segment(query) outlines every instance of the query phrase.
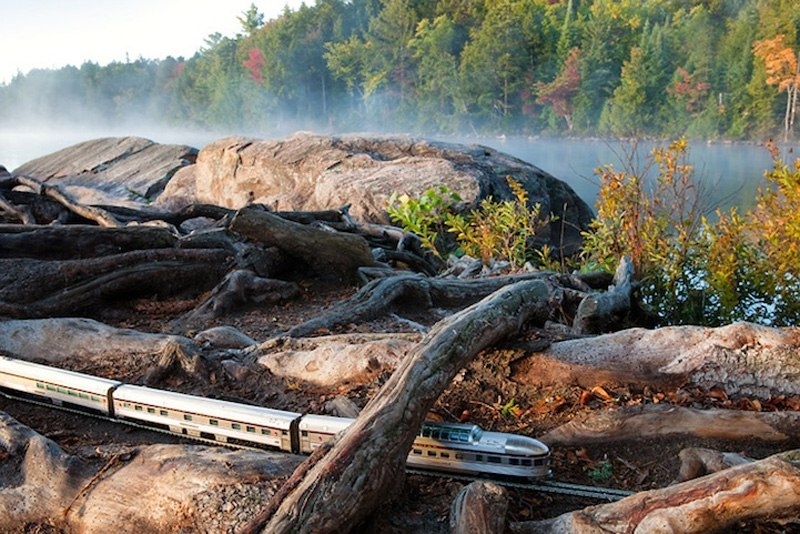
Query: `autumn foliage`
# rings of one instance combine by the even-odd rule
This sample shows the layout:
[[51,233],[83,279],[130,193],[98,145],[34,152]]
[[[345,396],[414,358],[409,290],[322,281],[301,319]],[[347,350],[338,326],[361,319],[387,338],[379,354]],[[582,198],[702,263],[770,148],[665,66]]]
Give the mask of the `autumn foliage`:
[[784,43],[785,35],[779,34],[775,38],[756,41],[753,46],[754,54],[764,62],[768,84],[777,86],[780,92],[787,91],[787,103],[785,117],[784,134],[786,140],[793,129],[796,113],[798,94],[798,87],[800,87],[800,64],[797,53],[788,45]]
[[536,103],[543,105],[551,105],[555,113],[564,118],[567,124],[568,130],[572,130],[573,124],[572,119],[573,109],[572,100],[578,93],[581,81],[580,68],[580,48],[572,48],[568,54],[561,72],[554,80],[548,83],[537,83],[535,87],[538,97]]
[[243,65],[249,72],[252,79],[259,84],[263,84],[263,77],[262,70],[266,62],[264,54],[259,48],[251,48],[248,52],[248,59],[243,61]]

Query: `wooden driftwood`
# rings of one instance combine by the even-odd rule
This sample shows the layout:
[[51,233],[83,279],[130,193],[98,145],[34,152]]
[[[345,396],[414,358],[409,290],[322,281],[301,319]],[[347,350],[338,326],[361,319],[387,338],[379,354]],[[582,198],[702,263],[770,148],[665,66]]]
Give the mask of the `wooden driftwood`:
[[253,529],[271,533],[292,532],[347,532],[368,516],[398,488],[403,476],[406,457],[419,427],[433,403],[461,367],[483,349],[516,332],[528,321],[544,321],[549,314],[549,290],[542,281],[526,281],[504,288],[476,304],[438,323],[408,356],[358,418],[336,441],[326,456],[309,468],[300,483],[281,502],[273,515],[270,510],[254,519]]
[[743,465],[755,461],[738,453],[725,452],[704,448],[691,447],[680,450],[679,457],[681,464],[678,476],[674,483],[683,482],[697,478],[704,475],[721,471],[737,465]]
[[621,318],[630,313],[631,309],[634,269],[632,262],[629,257],[623,257],[618,266],[611,285],[606,292],[598,293],[592,293],[586,296],[580,304],[573,321],[572,332],[579,335],[600,333],[614,329],[613,325],[618,324]]
[[[435,307],[464,306],[474,303],[501,288],[520,281],[546,279],[549,273],[533,273],[518,275],[493,277],[479,280],[464,280],[449,278],[430,278],[415,274],[400,273],[393,276],[375,279],[362,287],[354,296],[334,306],[324,314],[293,327],[283,335],[290,337],[304,337],[320,331],[326,331],[340,325],[388,315],[395,307],[405,303],[413,304],[415,310]],[[553,300],[557,300],[555,294]]]
[[511,530],[518,534],[539,534],[559,532],[578,534],[595,534],[601,532],[656,532],[681,534],[727,532],[744,521],[758,519],[796,519],[800,513],[800,449],[768,457],[763,460],[730,468],[711,475],[661,489],[637,493],[618,502],[586,508],[559,516],[551,520],[511,524]]
[[228,268],[230,257],[228,251],[195,249],[155,249],[82,260],[52,261],[45,262],[23,259],[0,259],[0,314],[17,318],[27,318],[77,314],[91,306],[119,295],[132,295],[175,294],[182,290],[198,291],[213,285]]
[[94,222],[102,227],[113,228],[121,226],[121,223],[115,217],[104,210],[99,208],[84,205],[77,202],[57,187],[45,184],[35,178],[18,175],[14,177],[18,184],[28,187],[36,194],[47,197],[57,202],[70,211],[83,218]]
[[505,490],[493,482],[479,481],[465,486],[452,502],[450,517],[450,534],[501,534],[505,532],[506,522],[505,518],[508,506],[508,502]]
[[239,269],[228,274],[214,289],[211,294],[202,304],[186,315],[175,321],[174,326],[185,324],[198,319],[207,319],[221,316],[248,303],[255,303],[260,304],[280,302],[294,298],[300,294],[300,288],[294,283],[280,280],[263,278],[255,275],[251,270]]
[[703,438],[733,441],[757,438],[761,440],[777,442],[800,438],[800,412],[758,412],[737,410],[699,409],[667,405],[648,405],[595,412],[588,417],[575,419],[541,436],[541,440],[551,446],[578,446],[594,443],[653,438],[666,436],[693,435]]
[[317,228],[292,222],[256,206],[249,206],[238,211],[230,225],[230,230],[250,239],[268,246],[275,246],[288,256],[301,260],[310,269],[322,277],[337,277],[343,280],[356,280],[358,267],[373,265],[374,260],[366,240],[360,236],[338,232],[322,230]]

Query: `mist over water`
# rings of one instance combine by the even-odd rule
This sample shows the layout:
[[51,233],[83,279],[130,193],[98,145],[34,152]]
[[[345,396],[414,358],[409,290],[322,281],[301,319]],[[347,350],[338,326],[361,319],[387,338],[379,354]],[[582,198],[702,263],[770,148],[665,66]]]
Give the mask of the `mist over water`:
[[[449,142],[485,145],[529,162],[569,184],[589,205],[594,206],[599,187],[598,168],[610,164],[617,170],[644,170],[653,147],[664,145],[640,142],[634,151],[629,144],[603,140],[513,137],[451,137],[416,135],[420,137]],[[225,136],[238,135],[267,139],[284,138],[292,132],[268,133],[221,131],[215,132],[165,127],[131,122],[117,126],[65,126],[46,127],[38,124],[25,127],[0,126],[0,163],[10,171],[31,160],[83,141],[103,137],[140,136],[165,144],[184,144],[200,149],[208,143]],[[704,203],[710,210],[735,206],[746,209],[752,206],[757,188],[764,183],[763,175],[772,165],[770,155],[764,147],[753,144],[705,143],[690,143],[689,161],[695,168],[695,179],[704,194]]]

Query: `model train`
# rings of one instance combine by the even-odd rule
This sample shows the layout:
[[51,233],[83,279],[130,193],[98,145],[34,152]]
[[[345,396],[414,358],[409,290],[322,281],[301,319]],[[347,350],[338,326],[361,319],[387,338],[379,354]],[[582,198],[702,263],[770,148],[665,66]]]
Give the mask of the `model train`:
[[[0,356],[0,391],[13,392],[13,395],[45,400],[53,404],[101,414],[124,421],[130,421],[182,435],[224,442],[275,448],[292,453],[309,453],[352,423],[353,419],[298,413],[247,405],[144,387]],[[550,474],[550,451],[546,445],[530,437],[482,430],[476,425],[453,423],[424,422],[407,458],[407,465],[412,468],[531,478],[540,478]]]

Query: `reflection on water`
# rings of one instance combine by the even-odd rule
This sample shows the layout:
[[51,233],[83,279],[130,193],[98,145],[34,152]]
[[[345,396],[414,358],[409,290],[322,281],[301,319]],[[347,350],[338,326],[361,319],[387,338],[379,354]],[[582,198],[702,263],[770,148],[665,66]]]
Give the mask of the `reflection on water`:
[[[639,172],[645,169],[653,144],[640,143],[635,151],[628,145],[613,141],[539,138],[513,138],[443,139],[447,141],[482,144],[507,153],[531,163],[566,182],[588,203],[593,206],[598,190],[599,181],[596,171],[600,166],[611,165],[618,170],[635,170]],[[752,205],[757,187],[763,184],[763,173],[771,167],[771,157],[764,147],[753,144],[717,144],[695,143],[690,147],[689,161],[695,168],[695,177],[705,193],[706,206],[726,208],[735,205],[745,209]],[[160,143],[186,144],[198,148],[227,134],[147,128],[116,131],[86,131],[66,129],[52,130],[16,130],[0,129],[0,163],[11,171],[26,162],[85,140],[107,136],[139,135]],[[793,160],[786,156],[785,161]]]

